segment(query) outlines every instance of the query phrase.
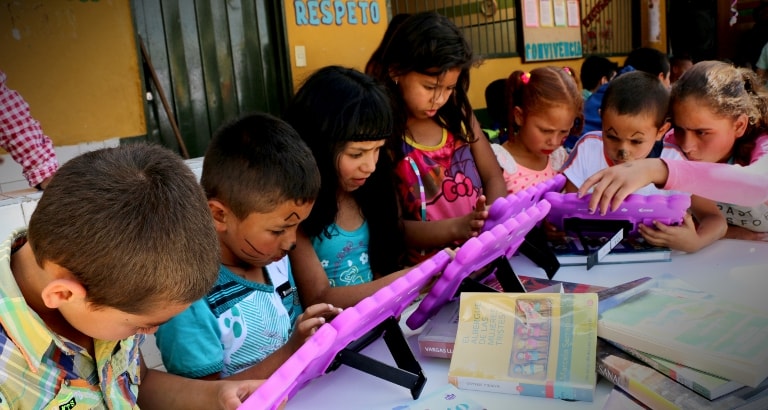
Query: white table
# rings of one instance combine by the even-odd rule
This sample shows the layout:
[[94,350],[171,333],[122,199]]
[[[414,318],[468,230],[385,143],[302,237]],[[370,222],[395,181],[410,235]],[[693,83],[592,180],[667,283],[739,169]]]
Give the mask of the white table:
[[[764,295],[768,287],[768,242],[754,242],[731,240],[721,240],[695,254],[673,253],[672,262],[664,262],[610,265],[599,265],[588,271],[583,267],[562,267],[554,277],[555,280],[613,286],[641,277],[671,273],[699,288],[723,298],[768,312],[768,298]],[[308,409],[377,409],[388,410],[411,401],[409,390],[344,365],[335,371],[314,380],[295,395],[286,406],[287,410]],[[557,409],[601,409],[612,387],[609,382],[599,378],[594,402],[569,402],[560,400],[492,393],[466,391],[477,401],[491,410],[514,408]],[[419,356],[416,331],[411,331],[403,325],[409,343],[427,378],[422,396],[442,388],[447,382],[449,359],[439,359]],[[516,256],[511,261],[517,274],[545,278],[544,272],[525,257]],[[389,364],[394,364],[384,342],[380,339],[362,352]]]

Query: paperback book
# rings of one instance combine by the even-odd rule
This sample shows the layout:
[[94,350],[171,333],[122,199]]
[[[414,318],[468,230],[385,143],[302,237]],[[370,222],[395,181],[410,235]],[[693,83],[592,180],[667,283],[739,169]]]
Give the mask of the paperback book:
[[[643,290],[606,310],[601,309],[598,325],[598,336],[654,356],[672,359],[686,366],[752,387],[758,386],[768,375],[768,313],[752,311],[713,297],[670,275],[663,275],[649,281]],[[621,293],[614,298],[623,298]]]
[[[459,304],[457,299],[444,305],[428,322],[417,338],[420,355],[428,357],[451,358],[457,333]],[[600,286],[523,276],[518,276],[526,291],[533,293],[593,293],[606,289]],[[483,283],[491,288],[501,291],[501,286],[492,274]]]
[[763,410],[768,408],[768,380],[756,388],[744,387],[713,400],[708,400],[643,363],[602,339],[598,339],[597,372],[602,376],[621,388],[643,404],[655,410],[715,410],[746,409]]
[[[671,261],[671,248],[651,245],[641,237],[628,237],[623,239],[607,254],[600,260],[600,264],[651,262]],[[599,236],[595,235],[588,235],[580,239],[573,236],[566,236],[556,239],[549,239],[549,245],[555,255],[562,266],[587,265],[587,257],[590,253],[595,252],[610,239],[610,235]]]
[[611,391],[603,407],[603,410],[646,410],[650,408],[630,395],[618,386],[616,384]]
[[725,379],[699,371],[659,357],[644,353],[639,351],[616,343],[612,343],[617,347],[637,359],[668,377],[699,394],[708,400],[712,400],[739,389],[744,386],[743,384]]
[[483,293],[465,292],[460,295],[459,321],[454,349],[448,373],[449,382],[461,389],[475,390],[582,401],[593,401],[595,386],[597,298],[596,293],[572,294],[550,293]]

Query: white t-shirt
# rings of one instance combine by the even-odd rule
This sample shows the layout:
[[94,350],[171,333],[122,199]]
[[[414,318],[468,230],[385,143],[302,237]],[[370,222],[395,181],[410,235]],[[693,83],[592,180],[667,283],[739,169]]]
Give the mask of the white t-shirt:
[[[569,181],[577,187],[581,186],[585,180],[597,172],[610,166],[609,162],[604,153],[602,133],[598,131],[583,136],[576,144],[571,152],[569,157],[563,166],[562,171]],[[683,152],[676,146],[665,142],[659,158],[667,159],[684,160],[685,158]],[[635,194],[648,195],[668,195],[679,194],[682,192],[659,189],[654,184],[650,184],[634,192]]]

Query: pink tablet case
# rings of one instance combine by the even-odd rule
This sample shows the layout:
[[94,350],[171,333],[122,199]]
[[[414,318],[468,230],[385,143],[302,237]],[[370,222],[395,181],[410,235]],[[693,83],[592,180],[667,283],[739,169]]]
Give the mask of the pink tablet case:
[[470,239],[461,246],[456,253],[454,260],[449,263],[445,270],[406,322],[409,328],[415,329],[421,326],[446,303],[455,297],[462,281],[473,272],[502,256],[511,255],[518,248],[525,238],[526,234],[546,215],[550,208],[549,202],[542,200],[502,223],[498,224],[490,230]]
[[452,258],[446,251],[441,251],[417,266],[400,278],[361,301],[353,307],[346,309],[326,325],[322,326],[238,408],[243,410],[276,409],[282,401],[293,396],[301,388],[313,379],[324,374],[334,360],[337,354],[354,341],[367,333],[388,318],[399,316],[405,308],[411,304],[419,294],[420,290],[436,275],[443,271]]
[[629,221],[632,225],[629,235],[637,234],[638,224],[651,225],[654,220],[667,225],[673,225],[681,223],[685,214],[691,203],[690,196],[686,194],[662,195],[642,195],[632,194],[627,197],[620,208],[615,211],[610,211],[603,215],[598,212],[590,213],[588,207],[590,194],[578,199],[577,193],[569,193],[565,194],[553,192],[544,193],[544,199],[550,202],[552,206],[550,211],[546,218],[551,223],[560,230],[564,229],[565,219],[574,218],[585,220],[616,221]]
[[545,193],[552,192],[560,192],[564,188],[566,181],[566,176],[559,174],[552,178],[529,187],[516,193],[495,200],[489,208],[487,218],[481,232],[490,230],[497,225],[504,222],[513,217],[522,211],[538,203]]

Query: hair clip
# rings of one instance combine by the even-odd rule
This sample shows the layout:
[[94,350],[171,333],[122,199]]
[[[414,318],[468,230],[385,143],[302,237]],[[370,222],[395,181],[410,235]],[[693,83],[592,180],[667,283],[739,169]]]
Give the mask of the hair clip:
[[563,71],[570,75],[573,75],[573,73],[569,67],[565,66],[561,68],[563,69]]
[[528,83],[530,80],[530,73],[528,72],[523,72],[520,77],[520,78],[523,83],[524,84],[528,84]]

